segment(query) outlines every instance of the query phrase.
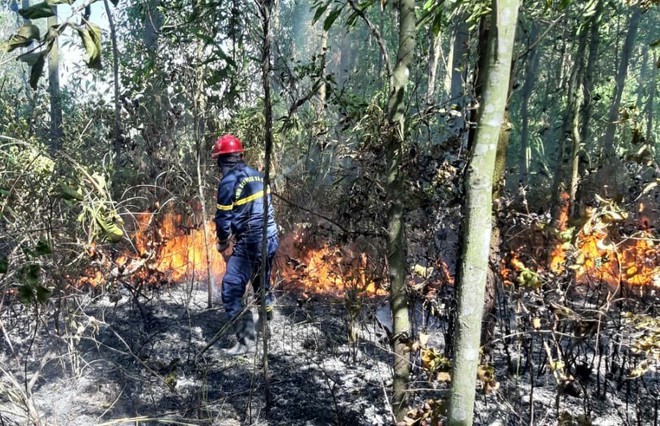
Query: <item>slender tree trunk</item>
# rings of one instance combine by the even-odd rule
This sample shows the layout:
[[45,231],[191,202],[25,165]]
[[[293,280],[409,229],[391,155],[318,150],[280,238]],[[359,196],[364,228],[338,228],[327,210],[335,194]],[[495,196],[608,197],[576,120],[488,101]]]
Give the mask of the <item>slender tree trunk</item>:
[[603,10],[603,0],[599,0],[596,7],[596,11],[590,23],[589,48],[589,52],[582,85],[583,95],[583,102],[580,126],[580,137],[585,143],[590,135],[590,122],[593,110],[593,93],[595,75],[595,71],[600,41],[599,31],[601,18]]
[[[519,184],[523,186],[527,185],[529,161],[530,161],[529,148],[529,100],[532,95],[535,83],[538,77],[537,73],[540,54],[538,45],[530,50],[527,57],[525,81],[523,85],[521,96],[522,96],[520,113],[521,117],[520,152],[519,157]],[[538,36],[538,24],[533,21],[528,44],[528,49],[537,42]]]
[[455,18],[450,50],[447,74],[448,78],[446,81],[446,90],[449,95],[449,99],[454,108],[461,114],[453,119],[452,129],[453,134],[457,134],[465,129],[465,119],[467,112],[465,109],[465,84],[467,65],[468,42],[469,32],[465,16],[459,13]]
[[553,225],[559,229],[563,229],[567,226],[568,213],[572,208],[574,199],[570,197],[570,192],[573,161],[574,156],[577,156],[579,149],[579,132],[577,128],[577,118],[580,105],[579,84],[582,80],[581,74],[583,69],[584,54],[587,42],[587,32],[583,30],[578,39],[578,45],[568,77],[568,91],[562,127],[561,140],[559,153],[553,186],[554,190],[553,209]]
[[641,112],[644,107],[643,102],[646,90],[645,82],[648,81],[649,73],[648,65],[649,59],[649,44],[644,43],[642,47],[641,60],[641,68],[637,78],[637,93],[636,106],[637,110]]
[[119,94],[119,54],[117,45],[116,32],[111,10],[108,0],[104,0],[104,4],[107,16],[109,22],[113,56],[113,72],[114,104],[114,109],[113,144],[115,157],[114,162],[115,171],[118,171],[121,166],[122,140],[121,133],[121,122]]
[[[215,248],[214,247],[212,234],[209,227],[207,211],[205,202],[206,198],[205,191],[206,187],[204,178],[205,172],[203,157],[208,155],[205,149],[205,144],[206,118],[204,112],[206,111],[205,80],[206,68],[202,66],[197,66],[194,73],[195,79],[193,98],[193,132],[195,143],[196,168],[198,183],[198,193],[201,206],[202,227],[204,234],[204,247],[206,259],[207,281],[207,308],[212,308],[213,304],[213,291],[215,287],[215,283],[214,276],[212,272],[212,252]],[[197,57],[195,63],[199,65],[202,61],[204,53],[204,47],[202,43],[197,43]]]
[[616,124],[619,114],[619,110],[627,73],[630,56],[633,50],[633,45],[637,32],[641,18],[641,10],[640,5],[636,4],[631,7],[631,15],[628,24],[628,28],[623,48],[622,48],[615,79],[615,85],[613,91],[612,102],[608,113],[606,130],[602,140],[602,149],[601,168],[598,181],[603,183],[603,188],[606,196],[615,196],[621,193],[623,189],[621,188],[619,160],[616,155],[614,140],[616,129]]
[[391,290],[390,300],[393,320],[393,336],[392,343],[394,351],[393,406],[397,421],[401,421],[405,416],[408,405],[408,397],[407,390],[410,372],[408,356],[408,339],[410,332],[410,326],[408,308],[408,297],[406,285],[406,249],[403,234],[404,230],[403,213],[403,176],[402,169],[404,157],[405,123],[405,104],[406,88],[409,77],[409,68],[413,59],[415,47],[415,0],[399,0],[399,41],[397,59],[392,78],[393,83],[388,100],[387,111],[388,122],[385,131],[387,167],[388,221],[388,260]]
[[143,33],[143,42],[148,51],[157,52],[158,44],[158,38],[160,30],[163,24],[164,17],[157,7],[160,3],[160,0],[148,0],[146,2],[144,11],[145,15]]
[[[271,18],[273,10],[273,0],[259,0],[259,6],[262,22],[262,33],[263,41],[261,54],[262,76],[262,83],[264,94],[264,117],[265,163],[264,180],[262,236],[261,258],[260,309],[259,316],[265,321],[267,316],[266,305],[266,277],[265,270],[267,261],[269,204],[268,197],[270,182],[270,174],[273,139],[273,115],[270,90],[270,79],[272,58],[271,49]],[[268,326],[263,326],[263,355],[262,360],[264,385],[266,405],[266,412],[268,413],[272,405],[273,400],[270,385],[268,356],[270,332]]]
[[347,84],[353,61],[352,33],[347,31],[343,36],[340,46],[340,55],[337,73],[338,77],[337,82],[339,90],[343,90]]
[[465,227],[458,293],[458,318],[455,336],[455,357],[452,372],[452,381],[449,402],[448,425],[472,425],[477,369],[479,359],[481,323],[483,315],[484,296],[487,277],[492,215],[492,184],[496,150],[506,104],[519,2],[518,0],[494,0],[491,19],[491,29],[489,33],[487,65],[485,72],[482,108],[479,119],[466,178],[466,190],[467,194]]
[[654,144],[657,141],[654,141],[653,123],[654,113],[654,102],[656,91],[656,84],[658,76],[658,66],[659,60],[656,53],[654,53],[653,60],[653,65],[651,68],[651,74],[652,76],[648,83],[648,94],[646,106],[646,115],[647,119],[646,126],[646,139],[650,144]]
[[[62,148],[63,136],[63,129],[62,124],[63,120],[62,113],[62,104],[60,84],[59,67],[60,56],[59,51],[59,41],[57,36],[52,42],[52,46],[48,55],[48,64],[49,86],[51,120],[50,125],[50,146],[53,153],[57,152]],[[57,6],[52,6],[55,11],[55,15],[48,18],[48,27],[50,28],[57,25]]]
[[436,103],[436,91],[437,83],[436,85],[438,64],[441,51],[441,40],[439,35],[435,35],[433,29],[429,27],[428,33],[429,45],[429,49],[428,53],[429,57],[428,62],[428,84],[426,98],[427,104],[432,105]]

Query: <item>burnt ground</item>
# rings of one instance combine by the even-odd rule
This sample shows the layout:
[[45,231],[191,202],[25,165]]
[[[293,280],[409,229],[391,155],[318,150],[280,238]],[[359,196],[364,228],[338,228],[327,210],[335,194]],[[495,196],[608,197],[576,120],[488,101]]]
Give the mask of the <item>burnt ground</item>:
[[[88,294],[68,297],[52,308],[60,311],[59,321],[53,321],[54,315],[40,315],[5,297],[2,309],[3,340],[1,344],[0,425],[28,424],[87,425],[95,424],[298,425],[377,425],[393,423],[388,401],[391,373],[387,337],[377,318],[387,323],[378,307],[380,300],[361,299],[352,322],[344,301],[322,296],[302,297],[292,293],[278,295],[276,317],[271,323],[272,335],[268,363],[273,404],[269,413],[265,413],[264,379],[258,357],[222,358],[218,349],[232,343],[227,334],[200,357],[200,352],[226,323],[221,308],[206,309],[206,290],[200,285],[154,289],[134,299],[127,291],[111,301],[106,293],[95,298]],[[531,346],[528,358],[519,341],[503,338],[504,327],[496,326],[490,358],[499,387],[495,391],[478,393],[474,424],[493,425],[647,425],[658,424],[658,373],[647,373],[642,379],[619,381],[617,377],[592,374],[591,381],[560,393],[552,372],[544,364],[543,346],[532,339],[523,344]],[[429,380],[417,356],[413,356],[414,406],[421,407],[424,400],[445,398],[447,383]],[[429,338],[427,345],[442,351],[447,323],[434,317],[425,319],[420,312],[414,318],[417,327],[426,322]],[[593,364],[592,371],[605,366]],[[515,309],[513,300],[506,305]],[[589,359],[587,346],[583,355]]]

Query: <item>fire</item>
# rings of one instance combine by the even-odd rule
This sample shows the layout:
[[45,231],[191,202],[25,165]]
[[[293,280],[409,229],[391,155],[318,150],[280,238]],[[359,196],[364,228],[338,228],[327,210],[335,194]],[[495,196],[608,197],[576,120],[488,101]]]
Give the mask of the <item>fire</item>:
[[[204,236],[204,229],[188,224],[182,215],[171,212],[164,214],[159,221],[153,213],[145,212],[135,216],[136,222],[135,231],[131,237],[133,248],[111,260],[93,245],[87,251],[96,267],[88,272],[78,283],[95,286],[117,279],[133,283],[156,285],[162,283],[179,283],[185,280],[207,280],[209,271],[218,286],[226,269],[222,256],[215,249],[215,226],[211,220],[207,224],[208,235]],[[341,296],[348,290],[356,290],[365,295],[385,294],[369,276],[368,256],[355,250],[322,244],[318,248],[300,228],[282,237],[272,275],[301,290],[314,293]],[[210,246],[208,250],[211,262],[207,261],[207,241]]]
[[623,284],[633,286],[651,286],[660,288],[660,251],[649,233],[642,231],[638,238],[625,240],[619,244],[607,243],[609,235],[604,232],[594,232],[580,240],[578,246],[578,256],[576,260],[576,279],[578,283],[604,282],[613,287]]
[[387,294],[369,276],[369,267],[368,257],[365,253],[346,247],[331,246],[326,243],[315,244],[303,228],[299,227],[281,241],[280,250],[279,272],[286,283],[307,292],[319,294],[325,294],[342,297],[349,291],[357,291],[362,294],[371,296]]
[[[205,239],[204,230],[187,226],[181,215],[172,213],[165,214],[159,224],[155,219],[155,215],[149,212],[136,215],[136,230],[132,237],[133,250],[127,250],[112,261],[102,254],[93,246],[87,249],[97,268],[80,279],[79,283],[96,286],[112,279],[124,279],[132,282],[136,281],[149,284],[178,283],[185,279],[207,279],[210,267],[211,274],[217,282],[221,278],[226,266],[222,257],[215,249],[214,226],[212,222],[207,223],[208,235]],[[207,262],[207,241],[210,258]]]
[[[207,224],[208,233],[205,238],[204,229],[194,229],[188,232],[180,225],[185,223],[181,216],[177,214],[167,214],[164,219],[158,233],[159,239],[148,238],[148,226],[141,224],[135,237],[137,247],[141,256],[150,255],[154,249],[156,255],[150,268],[169,274],[170,280],[176,282],[196,274],[200,274],[204,277],[208,275],[209,267],[216,279],[224,273],[225,265],[221,255],[215,249],[214,225],[210,220]],[[210,262],[207,258],[207,251],[210,255]],[[207,250],[206,243],[210,245]]]
[[[581,228],[555,229],[546,227],[540,227],[532,232],[520,232],[521,238],[516,237],[509,261],[503,261],[501,268],[503,281],[512,283],[516,275],[520,283],[522,271],[559,275],[568,271],[573,272],[576,284],[598,284],[603,283],[613,288],[621,286],[648,286],[660,289],[660,251],[655,235],[650,232],[649,220],[645,215],[646,207],[641,203],[638,210],[639,216],[637,220],[628,217],[626,213],[608,205],[587,216],[587,220]],[[634,226],[637,230],[632,237],[626,237],[620,234],[621,229],[629,230]],[[550,247],[546,263],[536,261],[545,257],[538,255],[543,252],[543,247]],[[531,269],[525,268],[525,263],[529,264]]]

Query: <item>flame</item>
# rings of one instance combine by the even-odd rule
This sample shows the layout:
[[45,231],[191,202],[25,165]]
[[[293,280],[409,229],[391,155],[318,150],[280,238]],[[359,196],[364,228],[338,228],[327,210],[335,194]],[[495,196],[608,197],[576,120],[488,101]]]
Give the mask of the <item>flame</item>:
[[[641,217],[637,222],[630,220],[624,223],[626,219],[625,215],[608,215],[606,210],[605,214],[589,216],[589,219],[576,235],[574,244],[569,243],[573,230],[558,233],[539,230],[521,233],[522,237],[514,239],[514,245],[508,261],[503,259],[500,269],[503,282],[510,284],[525,266],[521,259],[533,266],[535,272],[545,272],[557,275],[565,273],[568,269],[574,273],[575,282],[579,284],[606,284],[613,288],[621,286],[648,286],[660,289],[660,249],[653,234],[648,229],[648,218]],[[621,228],[636,224],[638,231],[633,238],[622,238],[614,224]],[[547,264],[537,264],[536,260],[544,257],[538,255],[542,246],[550,247]],[[643,213],[647,207],[640,203],[638,212]]]
[[578,245],[579,255],[575,262],[579,267],[576,271],[576,279],[578,283],[586,283],[596,281],[604,282],[614,287],[621,284],[633,286],[651,286],[660,288],[660,251],[653,241],[653,236],[643,230],[638,238],[625,240],[616,245],[608,241],[609,235],[604,232],[595,232],[583,238]]
[[[113,260],[108,259],[92,244],[86,250],[96,267],[79,280],[79,284],[95,286],[105,283],[110,279],[121,279],[151,284],[180,282],[185,279],[208,279],[210,266],[211,275],[218,281],[223,275],[225,268],[224,260],[214,247],[215,235],[213,234],[214,226],[210,220],[207,224],[208,234],[204,239],[204,228],[198,229],[188,226],[181,215],[173,213],[165,214],[161,222],[155,221],[155,215],[149,212],[136,214],[136,230],[131,238],[134,249],[126,251]],[[211,262],[207,261],[206,241],[211,245],[208,250]]]
[[367,254],[348,247],[333,246],[326,243],[315,244],[312,237],[303,228],[298,227],[280,242],[280,273],[285,282],[306,292],[343,297],[350,291],[369,296],[382,295],[387,293],[369,277],[369,263]]
[[[164,214],[160,220],[149,211],[136,215],[136,229],[131,238],[134,249],[123,253],[112,260],[94,245],[87,247],[86,251],[93,260],[94,268],[90,270],[77,283],[81,285],[98,286],[115,278],[135,283],[155,285],[162,283],[179,283],[185,280],[196,279],[207,280],[209,272],[207,257],[206,240],[213,246],[209,247],[211,275],[219,286],[225,270],[223,257],[215,250],[215,226],[211,220],[207,224],[208,234],[205,239],[204,230],[187,222],[182,215],[171,212]],[[372,296],[385,294],[369,276],[368,256],[364,253],[344,247],[331,246],[325,243],[316,248],[314,242],[300,227],[282,238],[275,263],[273,275],[281,276],[284,282],[304,291],[339,296],[343,296],[348,291],[357,291],[361,294]]]
[[550,255],[551,260],[550,261],[549,269],[556,274],[560,274],[564,272],[567,254],[564,248],[564,244],[557,244],[553,249]]

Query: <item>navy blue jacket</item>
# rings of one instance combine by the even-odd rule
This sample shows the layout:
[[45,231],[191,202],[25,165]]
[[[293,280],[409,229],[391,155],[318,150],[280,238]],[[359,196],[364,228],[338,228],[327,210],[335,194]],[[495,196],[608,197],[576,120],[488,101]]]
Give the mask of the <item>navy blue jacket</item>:
[[[240,162],[226,172],[219,185],[217,195],[217,208],[215,218],[217,238],[222,245],[233,235],[237,243],[241,242],[250,243],[257,243],[262,240],[263,218],[263,195],[264,187],[263,176],[256,170]],[[277,236],[277,229],[274,217],[274,211],[269,193],[268,198],[268,238]]]

